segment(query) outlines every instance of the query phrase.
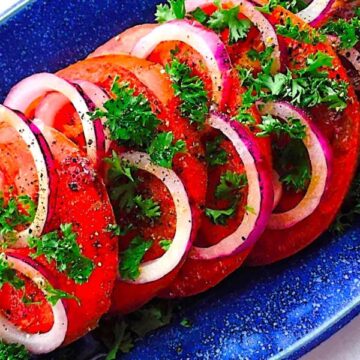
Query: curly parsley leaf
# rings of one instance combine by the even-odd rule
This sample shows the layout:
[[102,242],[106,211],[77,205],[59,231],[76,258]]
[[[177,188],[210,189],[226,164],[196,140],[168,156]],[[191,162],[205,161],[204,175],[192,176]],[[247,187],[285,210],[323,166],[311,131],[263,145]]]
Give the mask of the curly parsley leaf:
[[2,341],[0,341],[0,359],[9,360],[30,360],[30,354],[23,345],[17,344],[7,344]]
[[326,34],[336,35],[340,40],[339,47],[343,49],[348,49],[353,47],[359,42],[360,38],[360,17],[357,15],[349,20],[341,19],[334,21],[330,21],[325,24],[321,29],[322,32]]
[[48,262],[54,261],[59,272],[65,272],[69,278],[73,279],[78,284],[82,284],[88,281],[94,269],[94,263],[89,259],[81,254],[81,250],[77,242],[77,235],[72,228],[72,224],[60,224],[60,231],[55,231],[45,234],[39,238],[37,237],[33,237],[29,239],[29,247],[36,250],[36,252],[30,256],[36,258],[44,255]]
[[228,155],[226,151],[226,150],[221,147],[221,143],[224,139],[220,136],[216,136],[213,140],[209,141],[206,142],[205,146],[206,154],[205,152],[206,160],[206,161],[209,166],[213,166],[222,165],[226,164],[228,160]]
[[293,139],[284,147],[279,147],[273,146],[275,154],[274,159],[274,164],[275,168],[280,175],[280,181],[285,185],[287,189],[299,192],[306,189],[311,179],[311,169],[308,157],[307,151],[301,140],[297,139]]
[[161,4],[157,5],[157,9],[155,14],[156,20],[159,23],[163,23],[171,20],[178,19],[184,19],[186,15],[185,2],[185,0],[168,0],[168,4]]
[[142,260],[146,253],[151,247],[153,243],[152,241],[146,241],[140,236],[136,236],[131,242],[129,246],[126,250],[121,253],[120,272],[122,279],[127,280],[136,280],[140,276],[140,272],[139,268]]
[[215,191],[216,198],[221,199],[226,199],[230,200],[237,196],[235,192],[241,189],[247,185],[247,179],[245,174],[239,174],[235,172],[230,171],[226,171],[220,178],[220,182]]
[[291,18],[287,18],[284,25],[277,24],[276,29],[277,33],[285,37],[291,38],[302,43],[313,44],[311,45],[316,45],[325,41],[326,41],[326,36],[318,33],[316,29],[300,29],[300,26],[293,23]]
[[251,26],[251,22],[247,19],[239,19],[239,6],[236,6],[230,9],[223,9],[221,6],[221,2],[217,3],[218,8],[209,18],[206,25],[215,31],[220,32],[229,27],[229,41],[231,45],[241,40],[246,38]]
[[182,140],[177,140],[174,144],[174,136],[172,132],[164,132],[158,134],[152,141],[148,149],[148,152],[152,161],[156,164],[163,167],[167,168],[171,168],[172,166],[174,156],[178,153],[182,153],[186,151],[186,143]]
[[54,306],[58,303],[59,300],[64,299],[71,299],[77,301],[78,304],[80,304],[80,299],[75,296],[68,293],[59,289],[56,289],[53,287],[48,283],[46,283],[44,287],[44,289],[46,292],[46,298],[49,302],[51,304]]
[[134,203],[140,211],[141,212],[137,215],[143,218],[147,218],[152,219],[157,218],[161,216],[161,212],[159,204],[156,202],[151,198],[144,199],[142,195],[136,195],[134,199]]
[[23,280],[19,278],[16,272],[12,267],[7,260],[5,253],[1,253],[0,256],[0,288],[2,288],[4,284],[8,283],[9,284],[14,288],[18,290],[24,288],[25,284]]
[[213,223],[217,225],[226,225],[229,218],[230,218],[235,215],[235,210],[236,210],[235,206],[231,206],[230,208],[226,209],[216,209],[206,208],[205,212],[206,216],[210,218]]
[[134,167],[130,165],[128,161],[121,159],[115,151],[113,151],[111,157],[109,158],[105,158],[104,161],[110,166],[109,170],[107,174],[108,177],[111,182],[114,181],[120,177],[124,176],[132,181],[134,181],[134,179],[132,173],[134,171]]
[[275,118],[271,115],[262,116],[262,123],[257,126],[262,131],[258,133],[257,132],[256,136],[261,137],[265,137],[271,135],[276,135],[278,136],[286,134],[292,139],[304,139],[306,135],[305,130],[306,132],[306,126],[302,124],[300,120],[295,118],[288,118],[285,122],[278,120],[280,119]]
[[177,96],[181,99],[180,110],[181,115],[186,118],[189,119],[190,123],[196,123],[200,125],[204,124],[205,121],[209,112],[208,99],[208,95],[204,83],[200,77],[192,75],[192,69],[187,64],[180,62],[177,58],[173,58],[172,61],[165,66],[165,70],[170,77],[175,94]]
[[36,211],[36,205],[30,197],[26,195],[21,195],[17,197],[11,197],[6,204],[4,197],[0,197],[0,235],[7,239],[11,241],[17,226],[24,225],[31,223],[34,219]]
[[294,13],[296,13],[306,8],[309,5],[303,0],[269,0],[265,5],[261,7],[257,7],[258,10],[262,12],[270,15],[277,6],[281,6],[286,9]]

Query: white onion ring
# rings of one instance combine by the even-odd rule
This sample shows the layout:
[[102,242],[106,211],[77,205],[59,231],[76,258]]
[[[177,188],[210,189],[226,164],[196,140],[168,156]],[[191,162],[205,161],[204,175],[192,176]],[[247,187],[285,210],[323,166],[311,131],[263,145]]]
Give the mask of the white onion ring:
[[317,23],[322,20],[322,19],[331,8],[334,2],[334,0],[312,0],[308,6],[307,7],[296,14],[298,16],[303,20],[313,26],[316,26]]
[[259,109],[262,115],[269,114],[280,118],[286,121],[289,117],[299,119],[302,124],[306,127],[306,135],[303,142],[308,152],[311,166],[311,179],[305,195],[301,201],[292,209],[282,213],[273,213],[268,224],[268,229],[286,229],[291,227],[303,220],[313,213],[318,206],[325,191],[330,171],[329,168],[331,150],[326,140],[316,128],[309,117],[301,110],[286,102],[275,102],[262,105]]
[[192,22],[185,20],[173,20],[158,26],[151,31],[136,43],[131,53],[133,56],[146,59],[161,42],[170,41],[179,41],[185,43],[196,50],[203,58],[212,81],[213,103],[218,104],[223,102],[226,96],[228,88],[227,84],[231,67],[231,63],[225,46],[218,36],[214,32],[207,29],[196,22]]
[[[34,219],[28,228],[15,234],[17,240],[14,247],[27,247],[27,240],[29,236],[40,236],[48,220],[51,216],[51,211],[50,200],[52,189],[56,188],[53,183],[55,179],[53,159],[51,152],[47,143],[41,133],[35,125],[27,121],[25,118],[4,106],[0,104],[0,120],[5,122],[15,129],[28,147],[33,157],[38,177],[39,186],[38,203]],[[4,240],[0,235],[0,241]]]
[[[280,49],[277,35],[276,31],[273,26],[260,11],[257,10],[255,6],[251,3],[245,0],[222,0],[222,4],[228,4],[230,3],[239,6],[240,12],[245,16],[257,27],[260,32],[262,41],[266,47],[273,46],[274,50],[272,56],[273,62],[271,70],[273,74],[279,72],[281,65],[281,53]],[[185,6],[187,12],[191,12],[198,8],[207,5],[213,4],[213,0],[186,0]]]
[[253,144],[247,134],[235,120],[231,122],[222,115],[212,113],[208,121],[208,125],[219,130],[231,141],[239,156],[243,164],[248,184],[247,206],[251,207],[252,211],[246,210],[243,218],[239,226],[233,233],[226,237],[216,244],[205,248],[193,246],[190,252],[190,258],[208,260],[228,256],[238,251],[242,248],[252,245],[259,237],[265,229],[267,221],[271,213],[273,202],[273,190],[270,177],[269,179],[264,178],[265,172],[259,168],[262,166],[258,155],[252,150]]
[[136,152],[128,152],[120,155],[120,158],[129,162],[132,166],[150,173],[162,181],[167,188],[171,195],[174,203],[176,214],[176,231],[170,247],[161,257],[154,260],[140,264],[140,275],[138,279],[129,282],[138,284],[142,284],[154,281],[160,279],[172,271],[180,262],[190,244],[190,240],[192,227],[192,215],[187,194],[180,178],[175,174],[173,170],[158,166],[152,163],[150,157],[146,153]]
[[[46,126],[54,127],[54,120],[56,116],[61,110],[65,105],[69,103],[69,99],[65,96],[60,93],[54,92],[45,96],[37,107],[35,111],[35,118],[42,121]],[[96,85],[88,81],[82,80],[73,80],[72,83],[79,85],[85,94],[95,106],[97,108],[103,110],[103,105],[108,99],[109,101],[109,96],[102,89]],[[101,119],[103,124],[103,128],[98,130],[98,132],[103,131],[105,135],[105,151],[108,151],[111,143],[110,136],[108,128],[104,126],[105,119]],[[104,147],[101,144],[100,147]]]
[[[55,306],[51,305],[53,316],[53,326],[47,333],[35,334],[29,334],[19,329],[4,316],[0,312],[0,338],[7,343],[17,343],[25,346],[32,354],[43,354],[48,353],[56,349],[63,343],[67,331],[68,321],[66,311],[62,301],[60,299]],[[7,255],[6,259],[12,268],[32,280],[45,295],[48,294],[44,288],[45,284],[49,283],[47,279],[37,270],[27,263],[13,256]]]
[[90,109],[83,95],[78,91],[77,87],[63,79],[55,75],[47,73],[40,73],[31,76],[21,81],[13,87],[5,100],[4,104],[9,107],[25,113],[34,101],[45,95],[49,92],[59,92],[68,98],[74,106],[80,118],[83,128],[86,144],[87,156],[93,163],[97,164],[100,160],[100,155],[105,151],[104,146],[104,131],[99,131],[102,127],[100,120],[91,121],[89,111],[95,109]]

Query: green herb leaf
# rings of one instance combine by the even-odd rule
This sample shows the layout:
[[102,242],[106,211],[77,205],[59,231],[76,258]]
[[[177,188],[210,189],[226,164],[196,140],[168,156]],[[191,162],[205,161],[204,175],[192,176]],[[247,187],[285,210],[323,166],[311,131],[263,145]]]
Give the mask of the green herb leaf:
[[340,43],[339,47],[343,49],[348,49],[353,47],[359,42],[360,38],[360,18],[358,14],[349,20],[341,19],[334,21],[329,21],[322,27],[321,31],[326,34],[336,35],[340,38]]
[[77,301],[78,304],[80,304],[80,299],[75,296],[63,291],[59,289],[56,289],[53,287],[48,283],[46,283],[44,287],[44,289],[46,292],[46,298],[49,303],[54,306],[56,305],[59,300],[64,299],[71,299]]
[[251,22],[247,19],[239,19],[239,6],[234,7],[230,9],[222,9],[221,6],[218,6],[218,10],[213,13],[209,18],[207,22],[207,26],[216,31],[220,32],[229,27],[230,34],[229,40],[230,44],[236,43],[238,41],[246,38],[251,26]]
[[205,25],[208,20],[209,16],[200,8],[199,7],[190,13],[193,18],[200,23],[204,25]]
[[124,228],[117,224],[108,224],[106,231],[110,232],[115,236],[125,236],[133,227],[133,225],[132,224],[128,225],[125,227]]
[[7,260],[6,256],[3,252],[0,255],[0,288],[2,288],[4,284],[8,283],[9,284],[14,288],[18,290],[24,288],[25,284],[23,280],[18,277],[16,272],[12,267]]
[[45,234],[41,238],[33,237],[29,239],[29,247],[35,249],[36,251],[31,257],[36,258],[44,255],[48,262],[55,261],[58,271],[66,273],[68,277],[74,280],[78,285],[87,282],[94,269],[94,264],[90,259],[82,255],[80,248],[77,242],[77,235],[72,228],[72,224],[62,224],[60,227],[60,232],[56,231]]
[[301,30],[300,27],[292,22],[291,18],[287,18],[284,25],[276,25],[276,30],[279,35],[286,37],[291,38],[302,43],[313,44],[311,45],[316,45],[325,41],[326,41],[326,36],[318,33],[316,29],[310,29],[312,30],[305,29]]
[[136,280],[140,276],[140,272],[139,268],[142,260],[146,253],[151,247],[153,242],[151,241],[145,241],[141,236],[136,236],[131,242],[128,248],[124,251],[123,251],[121,255],[120,270],[121,277],[125,280]]
[[114,342],[105,360],[116,360],[118,352],[120,351],[123,353],[127,353],[132,349],[134,345],[132,340],[131,335],[127,330],[128,326],[127,325],[123,320],[121,323],[116,323],[114,327]]
[[166,252],[167,251],[168,251],[172,243],[172,240],[169,240],[165,239],[160,241],[159,242],[160,247]]
[[143,218],[147,218],[152,219],[160,217],[161,215],[160,205],[152,199],[150,198],[145,199],[141,196],[143,195],[138,195],[134,198],[134,202],[140,211],[141,212],[137,215]]
[[257,132],[256,136],[261,137],[265,137],[271,135],[277,135],[277,136],[286,134],[292,139],[304,139],[306,135],[306,126],[302,124],[300,120],[295,118],[289,118],[283,122],[276,118],[271,115],[262,116],[262,123],[257,126],[262,131],[258,133]]
[[112,152],[112,157],[110,158],[105,158],[104,160],[107,164],[111,165],[107,175],[109,179],[111,182],[117,180],[119,177],[124,176],[132,181],[134,181],[134,179],[132,173],[134,169],[135,168],[131,166],[127,160],[121,159],[115,151]]
[[177,58],[173,58],[171,62],[165,66],[165,70],[170,77],[175,94],[177,96],[181,99],[180,112],[183,117],[189,119],[190,123],[196,123],[200,125],[204,124],[209,112],[208,99],[208,95],[204,83],[199,76],[192,76],[192,69],[186,64],[180,62]]
[[167,168],[171,168],[174,156],[178,153],[182,153],[186,151],[186,145],[183,140],[179,140],[174,143],[174,136],[172,132],[168,132],[164,133],[159,133],[152,141],[148,149],[148,152],[152,161],[156,164],[163,167]]
[[185,0],[168,0],[168,4],[161,4],[157,5],[157,9],[155,14],[156,20],[157,22],[162,23],[172,20],[177,19],[184,19],[186,14],[185,4]]
[[192,327],[192,323],[188,318],[184,318],[180,321],[180,325],[186,328],[190,328]]
[[226,171],[220,178],[220,182],[215,191],[216,198],[221,199],[226,199],[230,200],[237,196],[236,192],[243,188],[247,185],[247,179],[245,174],[239,174],[235,172],[230,171]]
[[222,165],[226,164],[228,160],[228,155],[226,151],[221,147],[221,143],[223,139],[221,136],[217,136],[211,141],[207,141],[205,145],[206,149],[206,161],[209,166],[213,166]]
[[205,215],[210,218],[213,223],[217,225],[226,225],[227,222],[229,218],[235,215],[235,206],[231,206],[230,208],[226,209],[214,209],[206,208],[205,211]]
[[142,150],[146,149],[150,144],[156,133],[160,121],[152,111],[149,101],[142,94],[136,95],[134,90],[130,88],[128,83],[119,83],[117,76],[112,86],[111,91],[116,97],[105,102],[103,106],[104,110],[97,109],[91,115],[91,119],[106,118],[105,125],[109,130],[112,139],[124,145]]
[[22,225],[30,224],[34,219],[36,211],[36,206],[33,200],[29,196],[25,195],[21,195],[17,197],[11,197],[6,204],[4,197],[0,197],[0,235],[11,241],[15,231],[16,227]]
[[2,341],[0,341],[0,359],[7,360],[30,360],[30,355],[29,353],[23,345],[17,344],[7,344]]

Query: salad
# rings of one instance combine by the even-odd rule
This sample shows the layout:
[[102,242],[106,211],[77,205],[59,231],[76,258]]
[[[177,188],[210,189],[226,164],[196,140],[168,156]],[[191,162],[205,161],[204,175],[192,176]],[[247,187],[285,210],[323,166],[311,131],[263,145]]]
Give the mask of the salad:
[[[115,359],[117,353],[130,351],[135,341],[150,331],[169,323],[176,300],[205,292],[242,266],[262,266],[287,258],[302,250],[326,231],[343,232],[360,212],[360,180],[356,177],[360,135],[360,109],[357,96],[360,90],[360,10],[355,2],[317,0],[307,3],[300,0],[170,0],[156,8],[156,23],[138,25],[115,36],[84,59],[55,73],[39,73],[22,80],[11,89],[0,109],[0,321],[0,359],[28,359],[50,353],[75,341],[100,325],[96,335],[109,347],[108,360]],[[184,327],[192,326],[187,318],[181,322]]]

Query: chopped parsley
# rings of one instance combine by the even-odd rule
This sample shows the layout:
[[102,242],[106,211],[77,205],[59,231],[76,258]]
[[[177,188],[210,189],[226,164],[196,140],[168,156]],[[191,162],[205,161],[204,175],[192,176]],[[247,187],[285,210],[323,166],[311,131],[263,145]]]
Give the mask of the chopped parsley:
[[105,125],[109,130],[112,139],[125,146],[149,153],[152,161],[158,165],[170,168],[172,164],[172,159],[177,152],[185,152],[185,143],[181,139],[172,145],[173,135],[171,132],[165,133],[158,133],[158,127],[160,121],[151,109],[150,103],[143,94],[135,95],[135,90],[131,88],[128,83],[120,83],[117,76],[112,86],[111,91],[116,97],[105,102],[103,106],[105,110],[97,109],[91,114],[91,119],[106,118]]
[[135,181],[134,180],[132,173],[134,169],[129,163],[129,162],[119,157],[117,153],[114,150],[112,153],[112,157],[106,158],[104,160],[110,167],[108,172],[107,175],[110,181],[116,181],[119,177],[124,176],[131,180],[131,181]]
[[306,189],[311,179],[311,169],[308,157],[307,151],[301,140],[293,139],[289,143],[281,147],[277,147],[274,143],[273,148],[275,154],[274,159],[274,166],[276,170],[280,175],[280,180],[288,190],[293,190],[297,192],[300,192]]
[[152,219],[160,217],[161,215],[160,205],[152,199],[150,198],[145,199],[142,195],[138,195],[134,197],[134,203],[136,207],[140,210],[140,213],[137,215],[141,217],[141,218],[145,218]]
[[210,218],[213,223],[217,225],[226,225],[228,219],[234,216],[238,205],[238,203],[241,197],[239,191],[247,185],[247,179],[245,174],[240,174],[230,171],[226,171],[220,178],[220,182],[217,187],[215,191],[215,197],[218,199],[224,199],[230,201],[230,206],[226,209],[217,209],[205,208],[205,215]]
[[349,20],[341,19],[334,21],[330,21],[325,24],[321,29],[322,33],[336,35],[340,40],[339,47],[343,49],[348,49],[353,47],[357,44],[360,39],[360,18],[359,9],[357,9],[355,16]]
[[180,321],[180,325],[186,328],[191,328],[193,324],[192,323],[188,318],[184,318]]
[[306,135],[305,130],[306,130],[306,126],[302,124],[300,120],[295,118],[289,118],[283,122],[276,118],[271,115],[263,115],[262,118],[262,123],[257,125],[261,132],[255,134],[259,137],[263,137],[271,135],[277,135],[277,136],[286,134],[292,139],[304,139]]
[[80,300],[75,296],[63,291],[59,289],[56,289],[53,287],[48,283],[46,283],[44,287],[44,289],[46,292],[46,298],[49,303],[54,306],[58,303],[59,300],[64,299],[71,299],[77,301],[79,305],[80,304]]
[[121,227],[120,225],[116,224],[108,224],[106,231],[110,232],[115,236],[124,236],[132,229],[133,225],[131,224],[130,224],[125,227]]
[[221,147],[221,143],[224,137],[220,136],[216,136],[212,141],[207,141],[205,145],[205,149],[206,151],[205,155],[206,157],[206,161],[209,166],[213,166],[222,165],[226,164],[228,160],[228,155],[226,151]]
[[140,236],[136,236],[131,242],[127,249],[121,253],[120,272],[122,279],[127,280],[136,280],[140,276],[140,272],[139,268],[142,260],[146,253],[151,247],[153,243],[152,241],[146,241]]
[[293,23],[291,18],[287,18],[284,25],[276,25],[276,30],[278,34],[295,40],[300,42],[309,44],[316,45],[325,41],[326,41],[326,36],[318,33],[317,29],[300,29],[300,26]]
[[182,140],[177,140],[174,144],[174,136],[172,132],[164,132],[156,135],[156,136],[151,143],[147,151],[149,154],[152,161],[156,164],[163,167],[167,168],[171,168],[172,166],[174,156],[178,153],[184,153],[186,150],[186,143]]
[[21,225],[25,225],[31,223],[34,219],[36,211],[36,206],[33,200],[29,196],[25,195],[21,195],[19,196],[10,198],[7,203],[3,197],[0,197],[0,235],[4,237],[5,239],[10,241],[13,239],[16,227]]
[[185,0],[168,0],[168,4],[161,4],[157,5],[157,9],[155,14],[156,20],[157,22],[162,23],[172,20],[177,19],[184,19],[186,15],[185,2]]
[[229,43],[233,44],[237,42],[246,38],[251,26],[251,22],[247,19],[239,19],[240,7],[239,9],[239,5],[229,9],[223,9],[222,5],[220,0],[215,0],[214,3],[218,9],[214,13],[209,16],[202,10],[198,8],[190,14],[195,18],[195,19],[204,25],[217,32],[221,32],[228,28],[229,30]]
[[196,76],[192,76],[192,70],[187,64],[180,62],[177,58],[173,58],[170,63],[166,64],[165,69],[167,73],[170,77],[175,94],[177,96],[181,99],[180,112],[183,117],[189,119],[190,123],[204,124],[209,112],[208,99],[208,95],[204,83],[200,77]]
[[81,250],[77,242],[77,235],[72,228],[72,224],[60,224],[60,231],[54,231],[43,235],[41,238],[33,237],[29,239],[29,247],[35,249],[35,253],[30,256],[36,258],[44,255],[48,262],[53,261],[56,263],[56,268],[61,272],[65,272],[69,278],[73,279],[78,284],[82,284],[88,281],[94,269],[94,263],[89,259],[81,254]]
[[0,256],[0,288],[2,288],[6,283],[10,284],[13,288],[18,290],[24,288],[25,284],[25,282],[21,279],[18,276],[15,269],[13,269],[7,260],[5,253],[1,253]]
[[269,14],[271,14],[273,11],[277,6],[281,6],[286,9],[294,13],[296,13],[306,8],[309,5],[303,0],[269,0],[265,5],[261,7],[257,7],[257,9],[264,13]]
[[303,68],[291,71],[288,69],[286,74],[282,73],[278,73],[274,75],[266,72],[261,72],[255,77],[247,69],[239,69],[239,76],[243,84],[249,88],[249,92],[253,104],[259,100],[264,102],[285,99],[297,106],[306,108],[315,106],[321,104],[326,104],[330,109],[334,109],[338,111],[344,110],[347,106],[348,90],[348,83],[341,80],[330,79],[327,69],[332,66],[333,58],[319,50],[317,53],[308,57]]
[[17,344],[7,344],[2,341],[0,341],[0,359],[9,360],[30,360],[30,355],[29,353],[23,345]]
[[172,240],[164,239],[160,241],[159,242],[160,247],[166,252],[167,251],[168,251],[172,243]]

